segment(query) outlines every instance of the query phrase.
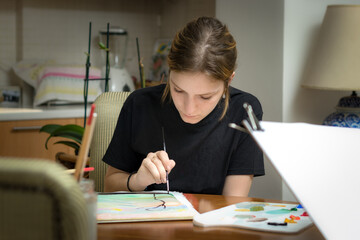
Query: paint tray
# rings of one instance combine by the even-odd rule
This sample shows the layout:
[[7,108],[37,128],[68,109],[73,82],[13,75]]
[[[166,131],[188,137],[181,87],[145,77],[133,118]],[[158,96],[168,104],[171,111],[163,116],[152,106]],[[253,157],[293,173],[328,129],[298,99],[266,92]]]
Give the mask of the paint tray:
[[[203,227],[234,227],[255,230],[277,232],[296,233],[307,227],[312,225],[312,222],[305,212],[304,208],[299,208],[297,204],[267,203],[269,202],[244,202],[236,204],[195,216],[193,221],[195,225]],[[286,223],[286,226],[282,226],[287,218],[291,223]]]

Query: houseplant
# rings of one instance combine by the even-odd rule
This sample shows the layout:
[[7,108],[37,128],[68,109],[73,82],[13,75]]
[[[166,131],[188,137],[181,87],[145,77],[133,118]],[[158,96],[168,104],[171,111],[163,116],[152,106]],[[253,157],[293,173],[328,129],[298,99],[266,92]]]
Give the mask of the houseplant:
[[48,133],[49,135],[45,142],[45,148],[48,149],[47,145],[50,139],[54,138],[55,137],[68,139],[66,140],[61,140],[54,143],[55,144],[63,144],[70,147],[74,149],[75,156],[76,155],[77,155],[79,150],[84,132],[84,127],[79,126],[74,124],[63,125],[53,124],[47,124],[49,125],[45,125],[38,131]]
[[45,148],[48,149],[48,144],[50,139],[55,138],[59,138],[59,141],[57,141],[53,144],[62,144],[74,149],[74,153],[70,154],[63,152],[58,152],[55,157],[56,161],[63,165],[67,168],[71,169],[75,168],[76,162],[84,132],[84,127],[77,125],[72,124],[64,125],[53,124],[44,125],[44,126],[38,131],[48,133],[49,135],[45,142]]

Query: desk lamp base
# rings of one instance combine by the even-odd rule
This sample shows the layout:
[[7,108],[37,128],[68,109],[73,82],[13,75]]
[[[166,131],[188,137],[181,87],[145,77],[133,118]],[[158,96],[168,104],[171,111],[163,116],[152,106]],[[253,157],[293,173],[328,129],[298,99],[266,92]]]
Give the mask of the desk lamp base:
[[331,114],[324,120],[323,125],[343,127],[356,128],[360,128],[360,97],[358,97],[355,91],[353,91],[351,96],[344,97],[340,99],[335,112]]

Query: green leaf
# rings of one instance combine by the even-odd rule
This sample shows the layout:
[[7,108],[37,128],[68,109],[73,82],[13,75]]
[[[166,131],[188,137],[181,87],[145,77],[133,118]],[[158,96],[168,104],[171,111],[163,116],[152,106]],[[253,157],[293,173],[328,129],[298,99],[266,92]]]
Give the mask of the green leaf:
[[55,125],[48,124],[50,125],[45,125],[40,131],[46,132],[50,134],[45,143],[45,148],[48,149],[47,145],[49,140],[54,137],[61,137],[70,139],[75,141],[81,144],[82,139],[84,132],[84,128],[80,126],[74,124],[62,125],[64,126],[58,125],[53,124]]
[[47,124],[49,125],[45,125],[38,131],[41,132],[45,132],[50,134],[60,127],[61,127],[61,125],[55,124]]
[[47,124],[49,125],[45,125],[38,131],[40,132],[44,132],[50,134],[50,135],[47,139],[45,143],[45,147],[48,151],[48,147],[47,144],[51,137],[52,137],[52,133],[57,130],[57,129],[61,127],[61,125],[55,124]]
[[64,134],[72,133],[83,136],[82,135],[84,134],[84,128],[78,125],[72,124],[67,124],[69,125],[65,125],[61,126],[53,131],[51,134],[55,136],[62,136]]
[[99,42],[98,44],[100,48],[106,51],[110,51],[109,50],[102,42]]
[[55,144],[63,144],[67,146],[71,147],[75,149],[75,151],[78,151],[80,147],[80,145],[74,142],[70,141],[59,141],[54,143]]
[[60,137],[70,139],[75,141],[81,144],[82,140],[82,135],[79,135],[75,133],[69,132],[67,133],[63,133],[59,136],[52,136],[55,137]]

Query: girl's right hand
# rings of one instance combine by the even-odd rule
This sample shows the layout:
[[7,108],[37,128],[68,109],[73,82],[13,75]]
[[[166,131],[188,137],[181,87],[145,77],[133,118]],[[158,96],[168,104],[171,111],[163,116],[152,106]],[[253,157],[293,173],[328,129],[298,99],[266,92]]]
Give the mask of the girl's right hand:
[[150,185],[154,183],[159,184],[166,183],[166,171],[168,175],[175,166],[175,161],[170,159],[169,158],[166,152],[161,150],[154,153],[150,152],[147,156],[143,161],[138,171],[133,178],[137,178],[132,181],[134,185],[145,188]]

